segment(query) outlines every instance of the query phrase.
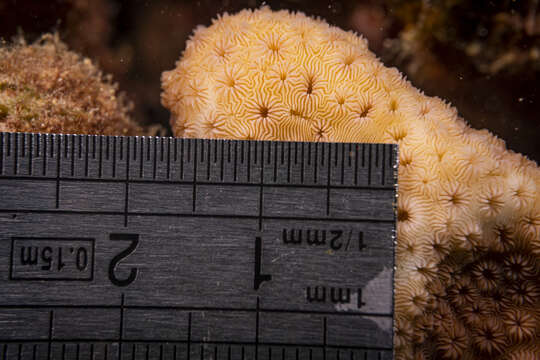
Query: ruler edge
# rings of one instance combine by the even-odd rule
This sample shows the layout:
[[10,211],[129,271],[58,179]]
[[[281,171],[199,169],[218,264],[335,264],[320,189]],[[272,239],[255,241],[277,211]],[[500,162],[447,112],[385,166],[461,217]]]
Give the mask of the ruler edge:
[[[394,162],[391,168],[395,169],[393,179],[397,181],[397,167],[399,163],[398,150],[400,144],[394,143],[370,142],[347,142],[305,141],[277,140],[239,139],[211,138],[197,138],[183,137],[165,136],[129,135],[113,135],[91,134],[59,133],[22,132],[0,131],[0,139],[4,140],[5,135],[11,136],[15,136],[19,135],[26,138],[37,136],[49,137],[56,141],[72,137],[119,138],[153,139],[180,140],[190,140],[194,142],[201,141],[231,142],[232,143],[236,142],[241,143],[241,142],[272,143],[311,144],[315,144],[344,145],[350,144],[367,145],[371,147],[379,145],[390,145],[393,150]],[[3,152],[3,147],[0,145],[0,160],[2,160]]]

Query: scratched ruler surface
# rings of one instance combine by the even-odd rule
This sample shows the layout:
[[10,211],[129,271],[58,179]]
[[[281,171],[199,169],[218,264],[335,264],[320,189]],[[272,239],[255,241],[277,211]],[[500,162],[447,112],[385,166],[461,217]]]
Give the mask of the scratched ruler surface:
[[0,133],[0,360],[97,359],[156,359],[359,360],[392,358],[393,284],[397,150],[396,145],[193,140],[189,139]]

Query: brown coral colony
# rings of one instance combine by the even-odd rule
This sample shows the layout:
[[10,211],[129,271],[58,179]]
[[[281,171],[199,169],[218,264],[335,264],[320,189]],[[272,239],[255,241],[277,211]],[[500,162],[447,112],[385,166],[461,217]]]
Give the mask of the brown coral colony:
[[128,116],[131,106],[123,96],[117,92],[117,85],[112,82],[110,76],[103,75],[89,60],[69,51],[56,35],[45,35],[33,44],[27,45],[21,38],[14,44],[0,47],[0,131],[8,131],[95,134],[110,134],[133,135],[141,133],[141,129]]

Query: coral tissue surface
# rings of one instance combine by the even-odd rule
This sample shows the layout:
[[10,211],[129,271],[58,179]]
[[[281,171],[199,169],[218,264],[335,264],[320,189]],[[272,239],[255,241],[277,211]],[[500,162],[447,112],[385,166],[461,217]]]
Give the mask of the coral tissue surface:
[[437,98],[428,97],[409,83],[396,69],[385,67],[368,48],[367,42],[360,36],[331,26],[322,20],[310,18],[303,14],[262,8],[218,17],[211,26],[196,29],[175,69],[162,73],[162,102],[171,112],[171,123],[176,136],[209,138],[398,143],[400,149],[396,288],[395,297],[395,346],[397,359],[539,359],[540,351],[540,171],[536,163],[505,148],[505,143],[487,131],[471,129],[452,106]]

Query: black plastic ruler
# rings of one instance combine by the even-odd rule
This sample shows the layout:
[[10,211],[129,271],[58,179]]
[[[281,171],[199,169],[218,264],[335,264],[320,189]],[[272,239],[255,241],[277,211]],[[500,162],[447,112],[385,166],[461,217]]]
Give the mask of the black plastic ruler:
[[191,139],[0,133],[0,360],[63,360],[202,359],[355,360],[392,359],[393,287],[397,145],[196,140]]

